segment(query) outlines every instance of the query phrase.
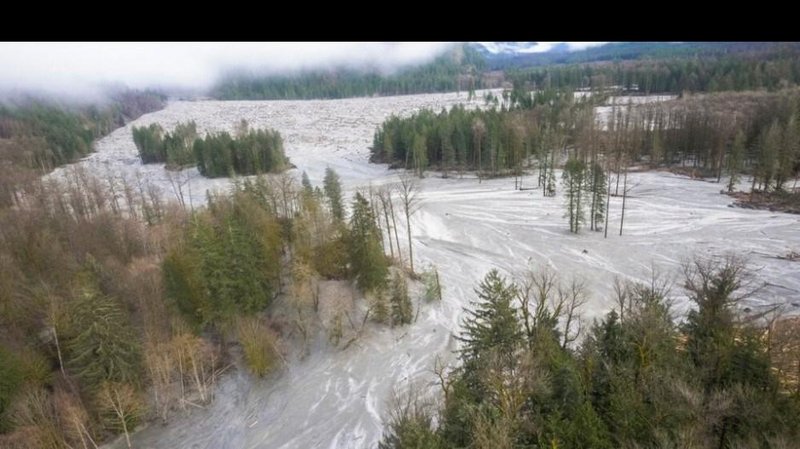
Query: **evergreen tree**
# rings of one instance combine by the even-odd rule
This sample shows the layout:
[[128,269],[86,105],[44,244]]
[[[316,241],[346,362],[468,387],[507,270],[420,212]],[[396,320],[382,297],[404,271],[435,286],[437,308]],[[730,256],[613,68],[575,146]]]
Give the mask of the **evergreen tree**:
[[24,381],[24,374],[20,367],[20,362],[16,356],[2,345],[0,345],[0,434],[4,433],[12,427],[12,424],[8,418],[6,412],[15,396],[20,390]]
[[440,449],[444,447],[440,438],[432,428],[434,417],[428,407],[417,399],[410,396],[406,402],[397,404],[391,415],[391,420],[378,445],[378,449]]
[[332,215],[338,221],[342,221],[344,218],[342,190],[338,174],[332,169],[332,168],[326,167],[325,176],[323,181],[324,191],[327,198]]
[[198,326],[204,323],[212,314],[211,309],[212,305],[207,293],[199,267],[202,262],[198,251],[186,244],[179,244],[172,247],[165,256],[162,265],[164,288],[167,297],[172,300],[177,308],[193,326]]
[[728,168],[729,180],[727,188],[728,192],[733,192],[739,180],[739,173],[741,169],[745,153],[745,138],[744,133],[740,130],[738,130],[735,136],[729,157],[727,161]]
[[355,199],[353,203],[353,214],[350,222],[349,245],[350,268],[359,288],[363,291],[375,291],[384,288],[388,274],[388,263],[381,247],[381,236],[375,222],[375,218],[369,203],[360,193],[356,193]]
[[163,140],[164,150],[167,166],[173,168],[181,168],[195,164],[194,154],[192,147],[197,135],[196,125],[194,121],[186,123],[179,123],[171,133],[165,133]]
[[734,304],[736,300],[734,294],[741,286],[741,265],[729,259],[723,267],[715,267],[711,262],[697,261],[689,269],[687,284],[691,300],[696,304],[697,308],[689,313],[685,327],[688,353],[693,364],[698,368],[705,390],[708,392],[727,383],[728,377],[731,373],[731,355],[736,339]]
[[425,139],[425,135],[423,133],[414,135],[412,151],[413,152],[414,170],[420,178],[424,177],[424,170],[428,165],[427,148]]
[[508,284],[505,278],[501,277],[497,270],[493,269],[486,276],[475,291],[478,296],[478,302],[473,302],[474,310],[467,310],[467,317],[463,323],[463,333],[457,338],[464,344],[460,351],[462,361],[467,362],[477,361],[491,349],[495,349],[501,354],[511,357],[522,342],[522,334],[513,302],[517,289],[514,284]]
[[278,289],[280,276],[281,228],[276,219],[243,193],[238,193],[232,198],[210,198],[208,209],[195,214],[185,230],[185,243],[174,246],[164,259],[163,265],[166,294],[195,325],[210,325],[217,324],[238,314],[251,314],[261,310],[269,304]]
[[589,175],[591,185],[591,212],[591,223],[590,230],[600,231],[599,224],[603,223],[606,211],[605,208],[605,202],[607,183],[605,172],[599,163],[592,163]]
[[143,164],[151,163],[166,162],[166,149],[163,142],[163,137],[164,129],[158,124],[154,123],[147,127],[133,127],[132,131],[133,139],[138,151]]
[[551,150],[548,154],[549,158],[549,162],[547,165],[546,176],[546,191],[545,196],[552,197],[556,195],[555,168],[555,150]]
[[[448,120],[440,128],[439,138],[441,143],[442,159],[441,166],[444,177],[448,177],[448,175],[455,165],[456,159],[455,149],[451,138],[452,131]],[[446,113],[441,114],[446,116]]]
[[585,163],[577,159],[571,158],[566,164],[562,174],[563,183],[565,190],[567,211],[564,216],[569,218],[570,228],[570,232],[575,233],[579,231],[580,224],[585,222],[584,204],[582,200],[585,195],[586,167]]
[[199,138],[194,141],[192,150],[199,170],[202,175],[208,177],[221,177],[237,175],[251,175],[275,172],[279,172],[285,169],[288,161],[284,153],[282,136],[275,130],[257,130],[251,129],[245,133],[240,130],[236,137],[232,137],[228,132],[207,135],[204,139]]
[[[781,413],[775,408],[779,401],[776,382],[764,344],[762,331],[740,321],[734,307],[745,295],[744,266],[741,261],[730,257],[722,262],[697,260],[687,268],[686,286],[690,298],[697,307],[689,313],[683,329],[687,337],[686,346],[689,360],[694,368],[696,378],[704,394],[704,403],[711,403],[721,396],[729,399],[732,405],[719,411],[718,421],[707,430],[719,447],[731,447],[737,439],[748,436],[763,438],[774,419],[769,416],[773,413]],[[760,408],[761,412],[751,412]]]
[[313,195],[313,188],[311,184],[310,180],[305,170],[302,174],[302,179],[301,183],[303,187],[305,194],[309,196]]
[[[563,448],[672,447],[783,447],[800,429],[795,417],[800,405],[777,385],[768,350],[779,338],[739,316],[733,307],[742,296],[741,264],[731,259],[719,264],[699,261],[687,268],[686,289],[697,306],[680,332],[670,313],[667,284],[654,277],[649,285],[627,284],[617,288],[619,308],[595,325],[577,352],[560,345],[559,324],[564,318],[565,306],[562,287],[555,302],[548,292],[552,284],[541,279],[527,283],[519,296],[495,271],[488,274],[477,291],[482,299],[463,323],[461,366],[446,374],[440,366],[435,370],[446,399],[435,431],[430,433],[428,420],[411,421],[409,412],[394,416],[382,442],[385,447],[407,447],[411,444],[434,447],[556,447]],[[532,288],[537,302],[535,313],[522,313],[530,344],[524,345],[515,311],[509,304],[516,295],[527,310]]]
[[87,280],[74,304],[71,312],[70,337],[67,342],[68,354],[67,367],[90,389],[99,388],[103,381],[121,382],[138,385],[140,381],[141,371],[141,352],[140,345],[124,309],[118,301],[100,293],[92,280]]
[[391,300],[390,298],[392,317],[392,324],[397,325],[410,324],[413,317],[413,306],[408,293],[408,286],[405,277],[397,271],[393,277],[391,287]]

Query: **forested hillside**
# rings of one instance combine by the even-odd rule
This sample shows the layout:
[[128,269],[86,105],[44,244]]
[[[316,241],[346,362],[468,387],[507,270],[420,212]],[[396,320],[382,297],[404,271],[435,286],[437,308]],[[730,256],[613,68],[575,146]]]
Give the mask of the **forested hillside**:
[[308,71],[290,75],[261,76],[230,73],[211,90],[212,97],[225,100],[340,98],[379,95],[400,95],[432,92],[465,91],[500,86],[504,82],[514,83],[529,90],[545,89],[588,88],[600,89],[616,86],[645,93],[711,92],[733,90],[778,89],[796,85],[800,82],[800,46],[795,43],[613,43],[581,51],[494,55],[478,51],[473,45],[461,44],[429,64],[401,70],[394,74],[384,74],[377,71],[338,68],[325,71]]
[[470,91],[482,88],[480,75],[484,68],[484,61],[474,50],[467,46],[459,46],[442,55],[432,62],[421,66],[402,69],[393,74],[382,74],[376,70],[339,68],[325,71],[313,71],[290,75],[258,76],[232,74],[220,82],[213,88],[211,93],[214,98],[225,100],[242,100],[340,98],[382,95],[402,95],[420,93],[462,91]]
[[529,89],[556,88],[569,88],[602,89],[615,86],[644,93],[664,93],[735,91],[766,89],[771,91],[798,85],[800,81],[800,47],[794,46],[776,47],[754,52],[746,52],[727,54],[723,52],[702,57],[693,56],[671,56],[581,64],[557,65],[507,71],[507,77],[513,82],[523,84]]
[[104,104],[87,106],[63,105],[51,100],[29,99],[10,101],[0,104],[0,205],[8,205],[18,199],[20,186],[58,167],[75,161],[91,152],[93,141],[143,114],[160,109],[164,106],[165,96],[152,92],[126,91],[115,94]]
[[[209,195],[207,207],[192,211],[164,200],[142,185],[116,185],[76,169],[63,181],[32,182],[24,201],[0,211],[0,446],[12,448],[63,448],[97,444],[121,433],[126,439],[139,423],[155,419],[166,421],[172,414],[211,402],[216,378],[233,363],[230,347],[241,348],[243,363],[255,376],[264,376],[281,365],[289,341],[315,338],[311,332],[324,332],[333,347],[350,344],[361,332],[345,322],[355,311],[319,303],[317,285],[328,280],[350,280],[368,300],[365,320],[399,326],[410,323],[414,312],[403,268],[400,247],[384,248],[384,234],[397,242],[396,223],[402,219],[402,205],[390,211],[384,203],[402,195],[393,190],[355,193],[349,217],[337,174],[329,169],[323,190],[284,174],[237,181],[232,193]],[[319,314],[322,309],[335,313],[324,320]],[[282,302],[274,318],[273,304]],[[113,195],[115,187],[125,194]]]
[[692,58],[701,59],[732,55],[765,53],[785,49],[798,50],[798,44],[791,42],[611,42],[606,44],[585,49],[571,51],[562,44],[546,52],[526,53],[521,52],[492,54],[477,48],[487,61],[487,68],[491,70],[511,70],[519,68],[620,61],[639,60],[651,60],[677,58]]

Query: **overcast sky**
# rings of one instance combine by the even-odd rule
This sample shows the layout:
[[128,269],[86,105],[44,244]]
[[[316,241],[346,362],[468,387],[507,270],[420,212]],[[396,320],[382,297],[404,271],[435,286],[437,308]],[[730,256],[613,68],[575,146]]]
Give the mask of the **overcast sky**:
[[[88,95],[102,85],[121,83],[133,88],[159,87],[166,88],[207,89],[225,72],[235,69],[261,73],[272,73],[345,64],[360,67],[368,65],[387,71],[400,67],[428,62],[451,45],[447,43],[416,43],[0,43],[0,92],[42,91],[78,95]],[[556,43],[541,43],[538,47],[545,50]],[[586,43],[571,43],[582,49]]]

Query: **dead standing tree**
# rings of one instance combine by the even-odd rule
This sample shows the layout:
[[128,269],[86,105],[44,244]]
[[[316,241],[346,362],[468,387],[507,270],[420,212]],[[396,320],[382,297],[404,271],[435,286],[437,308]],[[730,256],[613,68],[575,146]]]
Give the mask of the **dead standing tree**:
[[413,253],[410,218],[418,210],[419,202],[418,194],[419,192],[419,185],[416,179],[409,174],[400,175],[400,181],[397,186],[406,220],[409,251],[410,269],[413,276],[414,270],[413,257]]
[[[386,229],[390,250],[391,257],[395,259],[394,246],[392,240],[392,234],[394,218],[393,210],[391,214],[391,222],[390,219],[390,204],[392,200],[391,195],[391,191],[386,186],[382,186],[377,189],[377,197],[381,207],[386,225]],[[401,260],[399,241],[396,236],[396,224],[394,227],[395,238],[398,244],[397,246],[398,252],[397,258]],[[379,216],[377,220],[381,220]]]
[[517,295],[521,312],[523,329],[530,348],[536,339],[537,332],[548,332],[554,328],[558,328],[560,336],[560,346],[564,349],[579,339],[583,329],[583,324],[580,318],[580,308],[587,303],[587,291],[584,282],[574,278],[569,284],[563,284],[555,272],[546,267],[538,270],[529,269],[518,276],[519,289]]

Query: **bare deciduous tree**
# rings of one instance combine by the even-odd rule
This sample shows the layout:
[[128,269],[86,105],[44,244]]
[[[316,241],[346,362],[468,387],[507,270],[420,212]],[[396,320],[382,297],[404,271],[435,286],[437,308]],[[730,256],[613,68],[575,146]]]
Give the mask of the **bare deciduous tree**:
[[124,433],[128,449],[133,447],[130,440],[130,431],[129,427],[137,421],[144,411],[144,407],[132,385],[107,382],[102,385],[97,397],[100,407],[110,413],[112,426],[117,428]]
[[[377,190],[376,194],[382,210],[386,226],[386,232],[390,248],[390,255],[394,260],[394,246],[392,240],[392,225],[389,219],[390,209],[389,203],[391,202],[391,191],[384,186],[380,186]],[[381,216],[377,216],[379,222]],[[399,257],[399,246],[398,249],[398,259]]]
[[181,207],[185,209],[186,207],[184,196],[183,187],[188,181],[188,175],[183,175],[184,171],[180,170],[175,171],[171,170],[165,170],[168,180],[172,188],[173,192],[177,199]]
[[67,392],[61,389],[57,389],[53,394],[53,399],[54,409],[63,428],[64,432],[64,439],[68,441],[79,441],[83,449],[96,448],[98,447],[92,436],[88,428],[89,424],[89,416],[78,397]]
[[419,209],[419,201],[418,194],[420,188],[417,179],[408,174],[400,175],[400,181],[397,187],[401,200],[406,220],[409,252],[410,268],[412,276],[414,272],[413,251],[410,217]]
[[562,312],[563,328],[564,326],[563,335],[562,348],[566,348],[571,343],[575,341],[579,338],[582,331],[582,324],[579,314],[578,309],[586,303],[587,299],[585,284],[579,280],[573,279],[569,285],[558,290],[559,304],[563,304]]

